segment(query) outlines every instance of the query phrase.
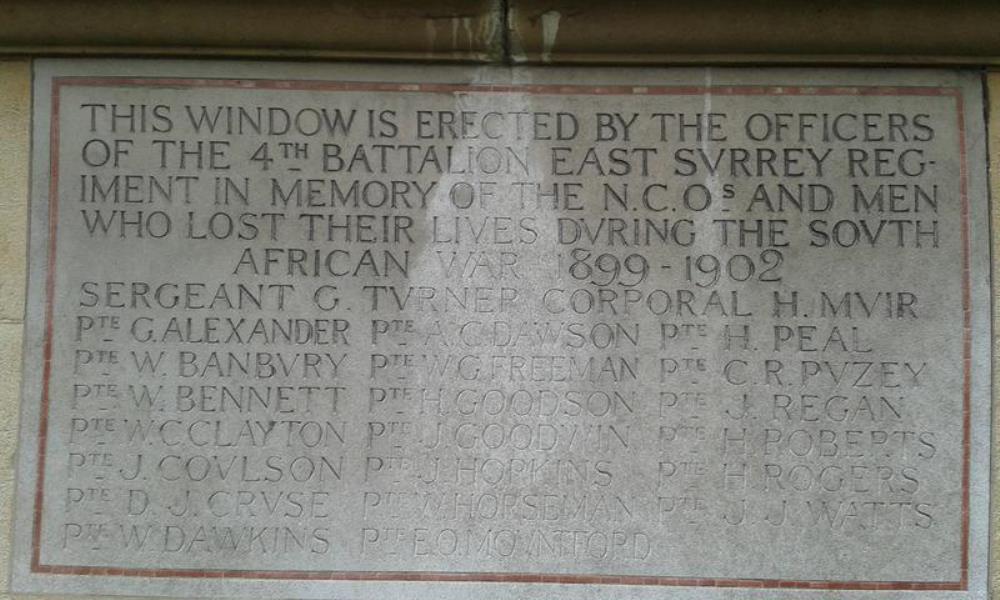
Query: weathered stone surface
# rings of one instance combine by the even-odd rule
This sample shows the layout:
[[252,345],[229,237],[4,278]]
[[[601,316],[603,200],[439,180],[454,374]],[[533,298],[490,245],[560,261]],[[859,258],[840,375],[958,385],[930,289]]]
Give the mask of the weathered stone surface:
[[0,218],[6,224],[0,232],[0,322],[9,323],[19,323],[23,320],[26,270],[27,206],[26,203],[9,206],[0,205]]
[[5,158],[0,164],[0,531],[5,532],[0,537],[0,588],[7,590],[10,559],[14,472],[14,452],[17,442],[17,428],[20,393],[22,325],[25,287],[25,265],[27,220],[26,216],[27,198],[30,96],[30,66],[27,60],[0,61],[0,127],[5,133],[0,138],[0,152]]
[[0,322],[19,322],[23,319],[24,303],[27,218],[29,133],[30,91],[30,67],[28,61],[17,60],[13,61],[0,61],[0,121],[4,133],[0,138],[0,155],[3,159],[0,163],[0,218],[3,224],[0,228]]
[[790,597],[816,587],[842,595],[983,597],[986,585],[990,347],[984,144],[978,78],[957,72],[614,70],[539,71],[382,67],[52,61],[37,67],[30,271],[14,579],[19,591],[371,598],[465,598],[488,591],[528,598]]
[[[17,399],[20,391],[22,326],[18,324],[0,324],[0,399],[4,399],[0,404],[0,431],[0,526],[4,532],[11,532],[11,515],[13,511],[13,496],[12,491],[15,479],[14,454],[17,440],[18,406]],[[4,561],[0,568],[0,583],[6,588],[9,581],[8,573],[10,562],[10,533],[4,535],[4,542],[0,548],[0,560]]]

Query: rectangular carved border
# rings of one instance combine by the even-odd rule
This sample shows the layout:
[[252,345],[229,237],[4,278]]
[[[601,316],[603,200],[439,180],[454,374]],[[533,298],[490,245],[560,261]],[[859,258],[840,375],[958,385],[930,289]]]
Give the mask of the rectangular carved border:
[[[59,77],[53,79],[51,102],[48,248],[44,326],[42,390],[32,533],[31,572],[39,574],[165,578],[296,580],[479,582],[754,588],[763,589],[959,591],[968,590],[971,402],[971,326],[970,217],[963,93],[956,87],[829,86],[677,86],[489,85],[177,78]],[[952,582],[881,581],[844,581],[713,578],[658,576],[475,572],[375,571],[281,571],[218,569],[141,569],[101,566],[48,565],[41,560],[42,519],[49,412],[58,206],[60,91],[65,86],[118,87],[223,88],[332,91],[482,93],[626,95],[699,95],[706,94],[738,96],[918,96],[951,97],[955,100],[960,164],[963,335],[962,448],[961,568],[959,580]]]

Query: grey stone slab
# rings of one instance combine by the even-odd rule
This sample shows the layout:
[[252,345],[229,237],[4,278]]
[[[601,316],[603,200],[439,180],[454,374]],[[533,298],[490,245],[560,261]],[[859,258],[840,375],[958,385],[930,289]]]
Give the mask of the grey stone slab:
[[13,576],[16,591],[167,595],[371,598],[682,598],[828,597],[985,597],[988,492],[989,336],[984,136],[978,76],[955,71],[615,69],[556,70],[128,61],[42,61],[36,69],[28,311]]

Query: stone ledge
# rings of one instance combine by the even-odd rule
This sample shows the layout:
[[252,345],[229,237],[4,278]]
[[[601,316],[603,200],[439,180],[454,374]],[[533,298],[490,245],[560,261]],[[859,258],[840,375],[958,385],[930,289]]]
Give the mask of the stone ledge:
[[335,2],[316,0],[143,0],[97,0],[86,2],[67,0],[9,0],[0,7],[0,53],[91,55],[95,54],[224,55],[293,57],[322,57],[486,62],[497,59],[501,41],[498,0],[436,0],[428,4],[403,0],[339,0]]
[[434,0],[424,3],[401,0],[202,0],[91,0],[7,0],[0,9],[0,54],[47,55],[233,56],[280,58],[317,58],[500,63],[762,64],[1000,64],[1000,39],[994,28],[1000,20],[1000,3],[985,0],[888,2],[873,0],[671,0]]
[[1000,3],[982,1],[948,2],[930,1],[892,2],[861,0],[830,2],[783,0],[685,0],[666,2],[639,0],[620,4],[590,0],[510,0],[511,51],[517,62],[566,63],[615,62],[632,63],[688,62],[739,63],[761,62],[796,63],[836,62],[917,63],[1000,63],[1000,40],[995,25],[1000,19]]

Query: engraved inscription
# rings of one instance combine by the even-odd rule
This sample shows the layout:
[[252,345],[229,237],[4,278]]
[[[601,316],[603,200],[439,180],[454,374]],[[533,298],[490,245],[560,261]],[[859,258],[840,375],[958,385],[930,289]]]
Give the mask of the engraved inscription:
[[144,569],[369,572],[553,573],[571,575],[957,584],[965,579],[968,507],[969,209],[959,87],[591,86],[130,79],[54,79],[46,298],[46,360],[37,551],[39,564]]

